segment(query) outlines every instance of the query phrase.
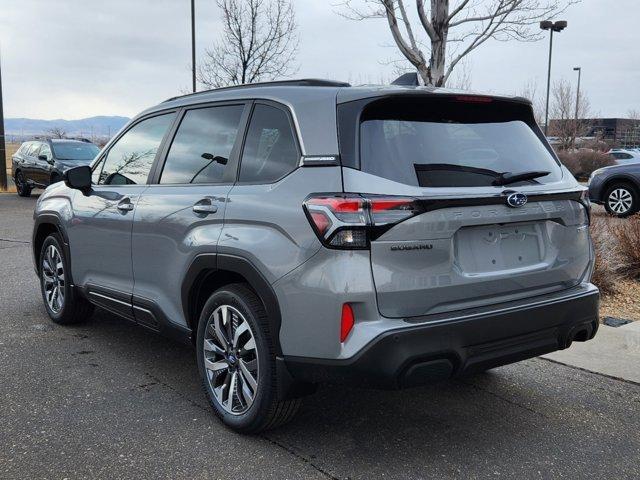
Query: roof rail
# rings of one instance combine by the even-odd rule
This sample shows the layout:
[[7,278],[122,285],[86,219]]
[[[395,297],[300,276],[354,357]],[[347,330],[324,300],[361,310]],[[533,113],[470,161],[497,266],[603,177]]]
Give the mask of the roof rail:
[[191,93],[189,94],[172,97],[161,103],[164,103],[181,98],[182,98],[213,92],[249,88],[279,86],[296,86],[319,87],[350,87],[351,85],[345,82],[321,79],[296,79],[292,80],[279,80],[275,81],[261,82],[223,87]]

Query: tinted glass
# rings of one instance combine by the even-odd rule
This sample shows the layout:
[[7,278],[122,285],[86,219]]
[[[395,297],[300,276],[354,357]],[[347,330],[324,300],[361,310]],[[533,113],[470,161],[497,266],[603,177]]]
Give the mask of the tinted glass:
[[295,168],[299,161],[299,155],[287,114],[281,109],[266,105],[256,105],[251,120],[247,135],[241,164],[240,181],[249,182],[269,183],[280,179]]
[[161,176],[160,183],[165,184],[213,183],[220,183],[237,136],[240,120],[244,107],[243,105],[234,105],[188,110],[183,118],[170,148]]
[[44,143],[41,148],[39,152],[39,155],[44,155],[48,158],[46,159],[50,159],[52,158],[51,149],[48,144]]
[[31,145],[31,142],[24,142],[16,153],[19,153],[23,155],[26,155]]
[[92,172],[92,184],[98,184],[100,179],[100,177],[105,160],[104,156],[97,164],[94,164]]
[[614,158],[619,159],[628,159],[632,158],[632,155],[625,153],[619,152],[615,152],[611,154]]
[[560,180],[561,172],[559,165],[529,124],[518,118],[522,113],[502,113],[499,106],[459,104],[450,101],[436,108],[427,104],[399,108],[395,105],[379,108],[372,114],[365,113],[360,129],[360,147],[361,169],[368,173],[408,185],[428,187],[490,186],[500,174],[507,172],[514,174],[533,171],[550,172],[544,176],[510,185],[544,183]]
[[77,161],[88,161],[93,159],[100,151],[98,147],[92,143],[73,141],[74,142],[57,141],[53,141],[52,144],[54,154],[57,159]]
[[29,147],[27,151],[26,149],[25,155],[31,156],[35,156],[36,152],[38,151],[40,147],[40,143],[38,142],[32,142]]
[[119,185],[126,184],[145,184],[162,139],[174,118],[174,113],[152,117],[137,124],[126,132],[109,150],[104,166],[99,176],[99,184]]

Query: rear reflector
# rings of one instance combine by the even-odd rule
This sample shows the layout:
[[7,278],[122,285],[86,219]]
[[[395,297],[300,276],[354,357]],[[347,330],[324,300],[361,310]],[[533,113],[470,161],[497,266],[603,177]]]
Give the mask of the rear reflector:
[[353,311],[349,303],[345,303],[342,307],[341,323],[340,338],[341,343],[345,341],[352,329],[354,325],[354,316]]

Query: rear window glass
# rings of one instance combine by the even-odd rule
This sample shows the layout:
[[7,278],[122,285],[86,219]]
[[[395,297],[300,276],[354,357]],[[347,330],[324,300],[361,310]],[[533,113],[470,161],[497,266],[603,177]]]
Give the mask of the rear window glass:
[[506,109],[502,112],[491,105],[448,102],[416,102],[412,104],[386,101],[363,113],[360,129],[360,166],[363,171],[394,181],[414,186],[431,187],[488,186],[505,173],[516,174],[533,171],[550,172],[544,176],[509,184],[516,185],[557,182],[561,177],[560,167],[522,114]]
[[614,158],[619,159],[628,159],[632,158],[632,155],[625,153],[615,152],[611,154]]
[[60,160],[87,161],[91,160],[99,153],[100,149],[95,145],[91,143],[76,141],[72,142],[54,141],[52,145],[55,157]]

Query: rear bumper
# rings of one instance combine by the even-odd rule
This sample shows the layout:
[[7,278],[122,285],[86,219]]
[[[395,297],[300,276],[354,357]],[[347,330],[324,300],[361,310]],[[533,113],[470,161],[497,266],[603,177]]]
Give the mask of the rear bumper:
[[288,370],[294,380],[313,383],[328,382],[388,389],[416,386],[447,378],[463,375],[519,361],[568,347],[572,341],[586,341],[594,337],[598,327],[599,291],[594,285],[586,283],[563,294],[526,306],[494,308],[491,312],[472,312],[451,320],[409,326],[384,333],[373,340],[355,356],[347,360],[332,360],[289,357],[284,358]]

